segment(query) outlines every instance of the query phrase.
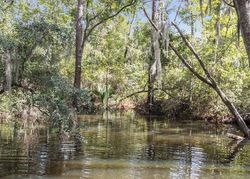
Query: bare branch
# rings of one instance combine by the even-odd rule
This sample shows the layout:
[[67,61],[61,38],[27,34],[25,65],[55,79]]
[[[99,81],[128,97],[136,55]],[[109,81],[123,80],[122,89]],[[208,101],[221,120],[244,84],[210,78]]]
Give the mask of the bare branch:
[[230,111],[234,116],[241,130],[247,138],[250,138],[250,131],[248,127],[241,116],[236,108],[233,104],[224,93],[217,84],[208,71],[205,67],[204,63],[202,61],[199,56],[194,49],[190,43],[189,43],[180,30],[174,23],[172,23],[178,31],[183,39],[183,40],[193,54],[196,58],[200,64],[200,65],[205,73],[207,78],[208,78],[212,85],[211,86],[217,93],[220,97],[224,103]]
[[[139,91],[138,91],[128,95],[118,101],[120,102],[126,99],[141,93],[146,93],[149,91],[144,89]],[[152,90],[156,91],[159,90],[157,91],[161,91],[171,97],[174,98],[169,92],[168,93],[166,89],[155,88]]]
[[175,53],[185,66],[198,78],[203,82],[210,86],[210,87],[214,87],[212,83],[198,73],[192,66],[188,64],[186,59],[180,54],[174,46],[170,43],[169,45],[170,47]]
[[[187,60],[183,57],[182,56],[174,46],[170,43],[169,44],[170,48],[172,49],[182,62],[193,74],[203,82],[212,87],[213,87],[212,83],[205,78],[200,75],[192,66],[188,64]],[[161,36],[163,35],[154,23],[149,17],[144,7],[143,6],[143,10],[145,15],[151,24],[155,29]]]
[[93,17],[89,18],[88,22],[90,22],[94,20],[101,15],[104,11],[103,9],[102,11],[94,15]]
[[224,3],[229,6],[234,8],[236,7],[232,4],[228,2],[226,1],[228,0],[223,0]]
[[198,54],[193,47],[191,43],[187,40],[178,26],[174,23],[171,24],[176,28],[178,32],[181,36],[183,40],[187,46],[193,54],[198,61],[200,65],[205,73],[205,74],[212,84],[213,86],[217,86],[217,84],[212,77],[206,68],[204,64],[200,58]]
[[161,33],[161,32],[154,23],[147,13],[144,7],[143,6],[143,11],[145,15],[149,21],[150,23],[157,32],[162,36],[164,35]]
[[115,13],[101,20],[94,25],[90,28],[86,35],[86,40],[88,37],[92,32],[92,31],[100,25],[107,21],[108,20],[112,18],[113,18],[118,15],[125,9],[135,4],[136,0],[132,0],[132,2],[126,5],[121,8]]
[[177,11],[176,12],[175,17],[173,21],[175,22],[179,14],[181,6],[181,3],[178,7]]

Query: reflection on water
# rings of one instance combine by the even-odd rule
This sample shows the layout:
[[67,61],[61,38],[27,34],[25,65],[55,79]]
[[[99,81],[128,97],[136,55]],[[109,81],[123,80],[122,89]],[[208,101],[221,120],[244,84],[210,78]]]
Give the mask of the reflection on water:
[[77,132],[72,135],[55,130],[45,126],[29,128],[12,124],[0,124],[0,177],[11,178],[111,178],[199,178],[203,177],[208,178],[250,178],[250,145],[246,142],[238,144],[225,137],[223,130],[217,128],[213,125],[204,124],[203,122],[160,120],[155,118],[147,119],[132,115],[105,115],[103,116],[94,115],[90,116],[79,116],[79,127]]

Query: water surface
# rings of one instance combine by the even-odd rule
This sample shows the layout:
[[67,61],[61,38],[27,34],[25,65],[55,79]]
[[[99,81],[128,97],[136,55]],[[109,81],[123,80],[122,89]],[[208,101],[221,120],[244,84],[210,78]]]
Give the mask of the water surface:
[[226,137],[226,132],[232,129],[224,128],[218,128],[212,124],[207,124],[201,121],[175,121],[171,120],[154,118],[148,119],[131,114],[117,115],[105,115],[102,116],[98,115],[84,115],[79,117],[79,127],[74,130],[73,134],[66,132],[58,132],[58,130],[47,126],[37,126],[10,124],[0,124],[0,177],[7,178],[109,178],[144,178],[148,179],[157,178],[250,178],[250,144],[237,143]]

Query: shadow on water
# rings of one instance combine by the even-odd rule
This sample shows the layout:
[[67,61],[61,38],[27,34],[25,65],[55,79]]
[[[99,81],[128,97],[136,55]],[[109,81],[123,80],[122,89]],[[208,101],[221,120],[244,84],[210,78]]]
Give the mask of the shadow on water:
[[13,178],[24,178],[28,177],[33,178],[49,178],[53,177],[70,178],[182,178],[197,178],[204,177],[209,178],[213,177],[218,178],[244,178],[250,176],[250,146],[248,142],[244,141],[237,143],[233,142],[224,135],[226,129],[203,123],[202,121],[187,121],[159,120],[155,117],[147,118],[137,116],[133,113],[115,114],[105,113],[102,115],[80,115],[77,125],[72,133],[68,133],[48,126],[37,126],[33,127],[21,126],[14,124],[0,124],[0,177]]

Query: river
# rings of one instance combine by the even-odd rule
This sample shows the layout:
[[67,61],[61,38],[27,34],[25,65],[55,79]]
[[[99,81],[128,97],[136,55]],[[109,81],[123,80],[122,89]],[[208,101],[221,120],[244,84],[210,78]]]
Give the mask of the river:
[[124,114],[84,115],[79,116],[78,128],[75,128],[73,132],[60,132],[60,130],[48,126],[11,123],[0,124],[0,177],[7,178],[66,178],[83,178],[104,179],[143,178],[147,179],[160,178],[250,178],[250,144],[246,144],[238,143],[226,137],[226,132],[235,130],[228,126],[220,127],[200,121],[190,121],[186,120],[176,121],[168,119],[154,117],[148,118],[142,117],[132,113],[126,113]]

